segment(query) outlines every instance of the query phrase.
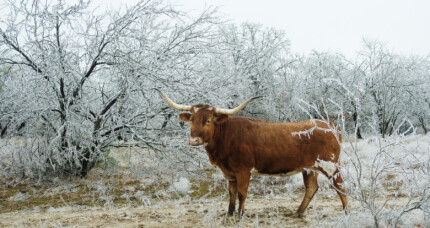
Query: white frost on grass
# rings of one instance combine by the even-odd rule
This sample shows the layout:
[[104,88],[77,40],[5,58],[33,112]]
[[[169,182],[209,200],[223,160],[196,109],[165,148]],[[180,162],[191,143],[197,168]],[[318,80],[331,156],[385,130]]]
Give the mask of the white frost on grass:
[[73,208],[69,206],[63,206],[65,207],[61,207],[53,208],[55,207],[50,207],[47,209],[47,213],[62,213],[66,212],[73,211]]
[[430,218],[426,217],[422,210],[414,210],[402,217],[401,222],[400,220],[400,225],[404,226],[406,226],[404,227],[413,225],[415,227],[430,227]]
[[18,192],[16,194],[8,198],[9,201],[23,201],[27,200],[30,196],[28,193],[24,193]]
[[146,194],[144,193],[146,192],[141,191],[137,191],[133,196],[140,201],[143,205],[144,206],[151,206],[152,202],[151,204],[151,197]]
[[183,177],[181,177],[180,176],[179,181],[173,183],[172,187],[171,185],[171,190],[174,191],[175,191],[181,194],[188,194],[190,191],[191,186],[190,182],[187,178]]

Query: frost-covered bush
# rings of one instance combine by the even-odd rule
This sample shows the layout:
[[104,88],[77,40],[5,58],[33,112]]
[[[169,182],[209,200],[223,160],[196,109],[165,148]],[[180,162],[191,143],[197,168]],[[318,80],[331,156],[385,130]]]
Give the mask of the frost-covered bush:
[[[299,100],[299,104],[302,110],[312,118],[314,112],[318,118],[328,123],[329,116],[337,116],[338,126],[342,129],[343,137],[341,160],[339,166],[344,181],[345,193],[349,199],[348,215],[340,216],[336,224],[343,226],[355,225],[390,226],[396,227],[409,222],[422,225],[430,222],[424,218],[429,217],[430,193],[430,171],[429,167],[430,157],[430,139],[428,135],[415,135],[415,128],[410,120],[405,119],[397,126],[393,127],[395,134],[389,137],[384,137],[379,130],[379,124],[376,119],[367,123],[371,129],[374,129],[373,137],[369,137],[363,140],[358,140],[356,136],[357,129],[361,125],[356,125],[352,136],[345,129],[345,119],[343,107],[334,100],[329,100],[339,110],[332,115],[323,103],[323,112],[319,112],[319,107],[313,103],[309,103],[303,100]],[[345,87],[341,87],[350,96],[354,95]],[[412,213],[419,214],[415,219],[407,215]],[[333,128],[330,133],[336,134],[338,130]],[[357,107],[359,119],[361,107]],[[355,98],[359,105],[359,99]],[[366,123],[361,120],[361,124]]]
[[[362,210],[373,221],[373,225],[377,226],[382,225],[399,225],[404,222],[407,214],[411,213],[415,210],[423,215],[417,218],[414,222],[421,223],[425,221],[419,218],[428,217],[429,213],[428,207],[430,204],[429,200],[430,176],[428,165],[430,158],[429,150],[430,146],[428,136],[392,136],[384,139],[376,137],[354,143],[350,142],[343,143],[345,153],[342,159],[342,173],[345,180],[345,185],[348,190],[348,195],[352,200],[360,203],[359,210]],[[356,219],[353,215],[349,217],[345,217],[348,221]],[[361,213],[353,211],[350,213]]]

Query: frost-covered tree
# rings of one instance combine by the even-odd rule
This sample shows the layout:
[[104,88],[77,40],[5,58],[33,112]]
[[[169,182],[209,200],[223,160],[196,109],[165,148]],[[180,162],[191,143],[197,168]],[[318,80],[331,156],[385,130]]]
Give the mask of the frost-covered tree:
[[334,55],[322,52],[322,53],[315,51],[305,58],[302,64],[301,71],[298,76],[303,79],[302,89],[303,87],[303,99],[314,102],[318,105],[318,109],[322,112],[324,109],[323,104],[328,104],[328,98],[335,99],[334,88],[338,88],[332,83],[326,80],[329,79],[336,79],[334,78],[345,79],[348,77],[347,73],[348,69],[342,55]]
[[359,53],[359,57],[358,71],[362,73],[361,77],[364,82],[364,92],[369,99],[365,109],[367,115],[374,115],[378,123],[379,131],[382,136],[388,135],[392,134],[396,124],[402,121],[405,116],[405,111],[410,100],[408,92],[417,85],[415,70],[417,63],[413,58],[406,58],[388,51],[386,47],[381,42],[375,41],[364,40],[364,49]]
[[[1,66],[11,66],[8,79],[4,81],[1,106],[2,114],[0,123],[8,123],[8,134],[10,138],[17,132],[37,142],[38,146],[29,148],[27,163],[13,169],[19,173],[26,174],[31,173],[41,175],[47,172],[53,172],[84,176],[108,147],[123,134],[129,135],[147,129],[147,123],[155,114],[153,99],[149,92],[152,87],[162,85],[173,87],[181,84],[170,77],[184,71],[188,63],[195,58],[210,31],[211,18],[212,11],[203,12],[197,19],[190,19],[162,1],[142,1],[122,12],[97,14],[89,1],[77,1],[73,3],[61,1],[34,1],[6,1],[8,12],[1,17],[0,34]],[[177,80],[183,82],[186,76],[181,75]]]
[[430,94],[429,90],[430,86],[430,63],[428,58],[424,58],[417,56],[412,56],[409,61],[413,63],[408,70],[408,72],[410,75],[409,82],[409,86],[405,90],[405,96],[407,96],[406,105],[405,111],[407,111],[408,115],[411,115],[416,127],[421,128],[423,133],[426,134],[430,131]]
[[285,69],[291,66],[290,62],[291,56],[289,41],[283,32],[272,28],[265,28],[257,24],[245,23],[240,26],[229,24],[220,26],[219,31],[219,39],[217,42],[217,51],[213,51],[205,63],[206,65],[204,73],[208,79],[212,80],[216,93],[214,95],[220,97],[224,102],[220,104],[228,108],[232,108],[246,99],[253,96],[265,96],[260,101],[256,101],[245,110],[243,114],[266,119],[279,120],[279,107],[273,99],[278,96],[284,89],[280,87],[280,78],[282,74],[286,72]]

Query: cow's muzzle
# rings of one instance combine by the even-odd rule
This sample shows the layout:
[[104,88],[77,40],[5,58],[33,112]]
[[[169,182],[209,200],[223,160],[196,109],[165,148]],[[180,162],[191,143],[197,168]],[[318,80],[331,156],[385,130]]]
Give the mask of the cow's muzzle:
[[192,146],[198,146],[203,144],[203,142],[202,138],[198,137],[190,137],[189,140],[189,144]]

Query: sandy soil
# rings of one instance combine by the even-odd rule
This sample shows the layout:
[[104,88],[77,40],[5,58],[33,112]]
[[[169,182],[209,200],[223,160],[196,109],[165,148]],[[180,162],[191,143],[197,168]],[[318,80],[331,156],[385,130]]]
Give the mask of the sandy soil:
[[[0,226],[3,227],[239,227],[296,227],[313,226],[317,225],[317,215],[320,219],[332,216],[334,219],[343,213],[340,204],[340,200],[336,197],[322,198],[312,202],[302,218],[297,217],[294,212],[299,207],[300,199],[269,199],[250,197],[246,206],[247,210],[244,218],[240,220],[236,216],[230,217],[226,215],[227,202],[221,202],[218,200],[203,202],[195,202],[191,201],[185,202],[173,202],[163,201],[148,207],[101,208],[78,208],[66,207],[53,209],[49,209],[45,212],[27,211],[0,214]],[[313,208],[316,204],[316,210]]]

